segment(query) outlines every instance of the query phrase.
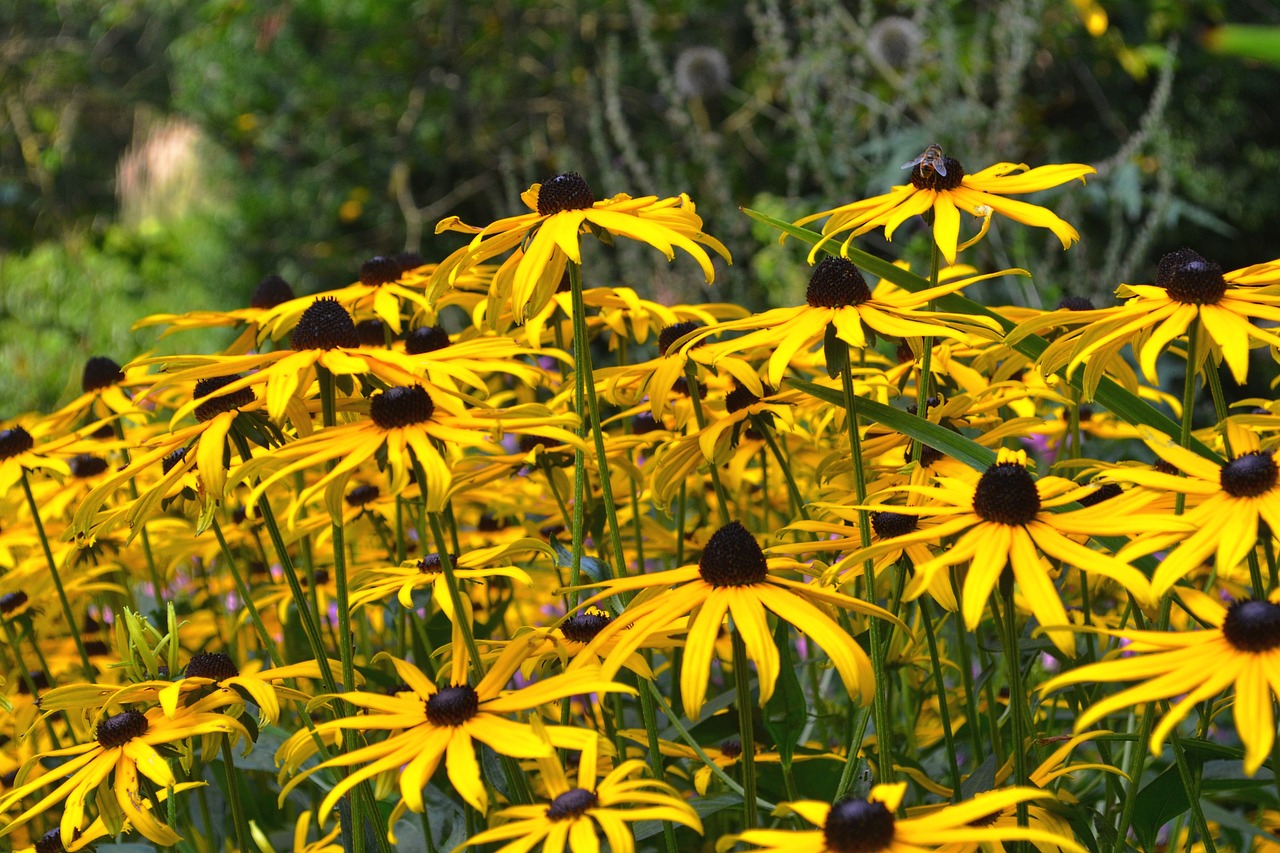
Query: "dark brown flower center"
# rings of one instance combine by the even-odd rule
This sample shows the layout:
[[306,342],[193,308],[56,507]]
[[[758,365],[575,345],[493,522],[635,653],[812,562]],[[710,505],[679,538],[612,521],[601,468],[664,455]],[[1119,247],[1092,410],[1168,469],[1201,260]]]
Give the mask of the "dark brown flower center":
[[546,817],[552,821],[556,821],[575,818],[580,816],[598,803],[597,797],[594,792],[580,788],[573,788],[556,797],[547,808]]
[[674,343],[682,337],[700,328],[702,324],[692,321],[687,321],[673,324],[662,329],[659,335],[658,344],[659,354],[665,356]]
[[363,506],[377,499],[380,494],[380,490],[376,485],[368,484],[361,484],[349,490],[345,496],[345,501],[349,506],[356,507]]
[[837,308],[861,304],[871,299],[871,291],[858,268],[846,258],[832,256],[824,259],[815,266],[806,290],[806,300],[809,306],[816,308]]
[[755,538],[740,522],[734,521],[716,531],[708,541],[699,563],[700,576],[709,584],[718,587],[732,587],[756,584],[764,581],[768,575],[766,558]]
[[370,347],[377,347],[384,346],[387,341],[385,332],[386,326],[380,319],[374,318],[356,323],[357,333],[361,346]]
[[289,283],[279,275],[271,274],[262,279],[258,284],[250,300],[250,306],[255,309],[262,310],[270,309],[293,299],[295,295]]
[[826,848],[834,853],[872,853],[889,849],[893,843],[895,832],[895,818],[883,803],[859,798],[850,798],[841,801],[832,806],[822,830]]
[[1222,625],[1222,633],[1232,647],[1239,651],[1257,653],[1270,651],[1280,647],[1280,606],[1268,600],[1241,600],[1235,602],[1229,607]]
[[565,638],[571,641],[585,644],[589,642],[605,627],[613,621],[612,617],[600,611],[590,610],[574,614],[566,619],[561,623],[560,628]]
[[131,740],[142,736],[148,731],[149,723],[144,714],[135,710],[129,710],[109,717],[99,723],[96,730],[96,739],[103,748],[112,748],[121,746]]
[[464,684],[441,688],[425,702],[427,719],[433,725],[439,727],[456,727],[468,721],[478,713],[479,696],[472,687]]
[[394,282],[399,279],[405,268],[395,257],[375,256],[362,263],[359,272],[359,279],[362,284],[369,286],[378,286]]
[[102,473],[108,469],[108,462],[101,457],[91,454],[78,454],[67,461],[73,477],[82,479],[92,477]]
[[448,332],[442,326],[427,326],[412,330],[405,338],[405,348],[407,355],[420,354],[440,350],[449,346],[451,342]]
[[124,379],[124,375],[119,364],[109,357],[101,356],[93,356],[86,361],[82,376],[82,390],[86,393],[113,386]]
[[15,611],[23,605],[29,600],[26,593],[20,590],[4,594],[0,598],[0,614],[9,614]]
[[67,853],[62,841],[60,827],[55,827],[48,831],[35,843],[34,848],[35,853]]
[[[747,408],[756,403],[760,402],[762,398],[756,395],[749,389],[744,386],[735,384],[735,388],[726,395],[725,402],[727,412],[731,414]],[[772,392],[768,387],[763,389],[767,395]]]
[[[424,574],[435,574],[442,571],[442,561],[439,553],[432,553],[424,557],[418,561],[417,566],[418,570]],[[456,568],[458,564],[458,556],[450,553],[450,564]]]
[[663,429],[663,427],[654,417],[651,412],[643,412],[636,415],[633,420],[631,426],[631,430],[634,435],[643,435],[655,431]]
[[1262,451],[1255,451],[1240,455],[1221,468],[1220,475],[1220,485],[1226,493],[1236,498],[1257,497],[1271,490],[1277,484],[1278,470],[1272,452]]
[[1094,306],[1090,300],[1084,297],[1074,296],[1067,295],[1061,298],[1057,306],[1057,310],[1083,311],[1090,310],[1094,310]]
[[1077,502],[1084,507],[1090,507],[1111,499],[1122,494],[1122,487],[1115,483],[1108,483],[1100,486],[1095,491],[1077,499]]
[[398,264],[402,272],[407,272],[423,266],[427,263],[425,258],[421,253],[412,251],[404,251],[393,256],[393,260]]
[[1163,459],[1159,459],[1155,462],[1153,467],[1155,471],[1169,475],[1175,476],[1180,473],[1178,468],[1171,463]]
[[185,676],[207,678],[219,682],[239,675],[238,667],[228,655],[219,652],[207,653],[202,652],[192,656],[185,669]]
[[1189,248],[1184,248],[1162,257],[1157,266],[1156,285],[1165,288],[1172,300],[1192,304],[1214,304],[1221,300],[1227,287],[1221,268],[1217,263],[1209,261]]
[[0,460],[11,458],[32,449],[34,441],[31,435],[21,426],[0,430]]
[[881,539],[890,539],[905,535],[917,529],[919,520],[917,516],[903,513],[897,513],[889,511],[872,512],[870,518],[872,527],[877,537]]
[[302,314],[292,334],[291,344],[294,351],[311,350],[328,350],[336,348],[357,348],[360,344],[360,337],[350,313],[334,297],[322,297],[315,300]]
[[565,211],[592,208],[595,202],[595,198],[587,182],[577,172],[567,172],[548,179],[540,185],[537,202],[537,210],[540,216],[548,216]]
[[[681,376],[672,384],[672,392],[685,397],[690,397],[690,390],[687,377]],[[697,384],[697,390],[700,399],[705,399],[707,389],[705,383],[699,381]]]
[[910,182],[916,189],[942,191],[954,189],[962,183],[965,172],[958,160],[949,156],[944,156],[943,161],[946,174],[944,175],[927,162],[921,162],[914,167],[910,174]]
[[1034,479],[1022,466],[1011,462],[994,464],[982,475],[976,488],[973,500],[974,511],[984,520],[1011,526],[1024,525],[1035,518],[1040,509],[1040,500]]
[[198,380],[193,393],[193,399],[208,398],[195,409],[194,415],[198,421],[204,422],[212,419],[221,413],[228,412],[253,403],[255,399],[253,391],[248,388],[242,388],[231,393],[218,396],[208,396],[242,378],[237,374],[228,376],[216,377]]
[[162,457],[162,472],[165,474],[169,473],[176,465],[183,461],[187,453],[188,448],[181,447]]
[[370,415],[375,424],[383,430],[402,428],[429,420],[434,412],[434,403],[427,391],[419,385],[393,387],[373,397],[370,402]]
[[734,759],[742,755],[743,749],[741,741],[736,739],[725,740],[720,746],[719,749],[722,755],[728,758]]

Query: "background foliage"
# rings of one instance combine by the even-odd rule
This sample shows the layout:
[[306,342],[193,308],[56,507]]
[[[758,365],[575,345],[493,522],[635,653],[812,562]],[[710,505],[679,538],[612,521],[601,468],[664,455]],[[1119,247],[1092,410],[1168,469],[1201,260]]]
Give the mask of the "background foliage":
[[[1274,106],[1280,10],[1268,2],[1032,0],[926,3],[643,0],[505,0],[483,5],[427,0],[303,0],[269,5],[232,0],[21,0],[0,10],[0,331],[0,418],[51,405],[73,391],[84,356],[106,353],[123,362],[155,343],[151,331],[129,332],[126,320],[152,312],[242,305],[260,277],[278,271],[304,293],[346,284],[364,257],[409,248],[435,258],[458,245],[458,235],[434,236],[434,222],[451,212],[478,223],[519,210],[518,192],[550,173],[577,169],[602,195],[689,192],[737,262],[717,287],[722,297],[754,305],[793,303],[804,276],[794,247],[762,242],[736,208],[747,205],[789,219],[901,182],[900,165],[935,140],[974,170],[997,160],[1093,163],[1100,171],[1085,190],[1063,192],[1053,205],[1086,236],[1080,249],[1064,255],[1052,237],[995,234],[980,247],[979,263],[1028,266],[1040,277],[1014,298],[1050,307],[1066,290],[1104,301],[1120,280],[1149,280],[1155,257],[1186,243],[1230,268],[1274,257],[1268,226],[1280,219],[1280,196],[1258,188],[1280,170],[1280,138]],[[621,249],[613,261],[619,279],[666,300],[705,296],[690,265],[665,266],[641,249]],[[866,244],[919,260],[928,246],[917,228],[903,228],[895,246]]]

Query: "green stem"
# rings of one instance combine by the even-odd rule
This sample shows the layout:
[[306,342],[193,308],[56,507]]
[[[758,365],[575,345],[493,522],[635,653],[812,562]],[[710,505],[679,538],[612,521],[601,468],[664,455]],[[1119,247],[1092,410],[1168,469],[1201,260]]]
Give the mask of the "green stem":
[[[969,635],[964,626],[962,617],[957,613],[952,621],[955,627],[955,647],[958,654],[965,699],[966,718],[974,762],[984,754],[981,739],[981,726],[969,647]],[[961,600],[956,571],[953,566],[949,577],[956,602]],[[991,734],[992,742],[998,742],[997,732],[993,730]]]
[[931,617],[929,611],[929,604],[927,598],[920,598],[918,607],[923,621],[938,698],[940,717],[952,779],[952,803],[959,802],[962,777],[960,773],[954,737],[952,730],[947,698],[948,694],[943,674]]
[[234,827],[238,848],[244,852],[252,849],[248,843],[249,834],[247,822],[241,797],[240,787],[235,768],[234,756],[230,736],[224,733],[221,738],[221,749],[223,761],[232,821]]
[[[932,351],[934,347],[934,338],[930,336],[923,339],[922,344],[924,349],[921,360],[921,370],[917,383],[917,414],[927,421],[928,415],[928,399],[930,395],[932,379],[931,374]],[[935,240],[932,245],[929,282],[931,287],[938,285],[939,272],[941,265],[941,252]],[[919,442],[914,442],[911,457],[912,462],[918,462],[924,446]],[[931,300],[927,307],[928,312],[935,310]]]
[[[74,641],[84,669],[85,677],[92,681],[95,674],[95,670],[89,658],[79,630],[79,625],[74,616],[44,529],[38,506],[31,489],[26,468],[22,468],[21,481],[34,525],[44,553],[49,571],[54,583],[64,617],[68,624],[68,629]],[[160,596],[160,591],[157,587],[155,595]]]
[[[877,742],[878,761],[877,765],[879,781],[883,784],[890,784],[894,777],[891,746],[892,734],[889,711],[890,690],[886,664],[888,638],[882,633],[883,627],[879,619],[872,617],[869,621],[871,661],[875,682],[873,705]],[[846,410],[846,420],[857,503],[862,506],[866,500],[866,485],[851,364],[847,360],[840,370]],[[864,574],[867,581],[868,600],[875,604],[877,583],[874,561],[869,559],[864,562]],[[870,519],[866,511],[859,511],[858,520],[861,546],[866,549],[871,543]],[[855,747],[850,743],[850,756]]]
[[[750,419],[755,428],[762,436],[770,452],[778,463],[784,477],[788,493],[795,512],[803,519],[808,520],[809,516],[805,507],[805,503],[788,464],[779,447],[771,429],[764,423],[763,417],[752,414]],[[765,507],[767,512],[768,502],[766,493]]]
[[[1195,377],[1197,370],[1196,357],[1201,323],[1198,314],[1196,320],[1191,323],[1188,334],[1188,346],[1182,406],[1182,416],[1179,443],[1180,447],[1189,448],[1192,432],[1193,412],[1195,404]],[[1175,515],[1182,515],[1185,506],[1186,494],[1178,492],[1175,498]]]
[[[350,618],[350,606],[345,546],[345,533],[342,518],[332,519],[331,533],[338,622],[337,641],[344,690],[354,689],[355,678],[352,648],[353,635]],[[322,404],[323,427],[332,427],[336,422],[335,386],[333,376],[327,368],[317,364],[316,368]],[[331,472],[336,465],[336,461],[331,460],[326,467]],[[426,480],[418,480],[421,485]]]
[[598,397],[596,393],[583,297],[580,265],[570,260],[568,264],[572,298],[575,353],[575,383],[579,395],[585,397],[589,416],[589,430],[593,436],[603,500],[612,549],[614,577],[627,577],[625,554],[607,458]]
[[750,691],[750,677],[746,647],[738,628],[735,624],[731,633],[732,641],[732,664],[734,672],[741,748],[741,760],[744,807],[744,824],[749,830],[758,827],[759,819],[756,804],[756,779],[754,733],[752,717],[753,702]]
[[[698,430],[702,431],[706,428],[707,422],[701,399],[697,378],[692,362],[686,362],[686,375],[688,390]],[[730,523],[732,519],[729,510],[729,502],[719,475],[717,463],[714,459],[709,462],[710,475],[717,500],[722,526]]]
[[[453,564],[438,512],[428,512],[427,516],[451,603],[454,610],[454,618],[463,636],[466,651],[470,655],[471,667],[475,681],[479,683],[484,674],[483,663],[473,633],[468,613],[464,607]],[[421,465],[415,456],[414,465],[418,478],[418,482],[425,482],[425,473],[421,469]],[[426,512],[424,495],[423,511]]]
[[[1013,756],[1015,785],[1022,787],[1029,786],[1030,782],[1026,753],[1029,739],[1028,722],[1026,718],[1022,680],[1019,636],[1012,584],[1008,584],[1004,592],[1004,624],[1005,652],[1010,692],[1009,701],[1010,714],[1013,726]],[[1019,803],[1016,810],[1018,826],[1024,828],[1028,826],[1028,811],[1025,803]],[[1020,843],[1019,849],[1026,849]]]
[[264,649],[270,658],[274,667],[281,668],[284,664],[275,643],[272,639],[251,596],[250,590],[239,569],[238,563],[234,557],[216,517],[211,525],[236,587],[258,635]]

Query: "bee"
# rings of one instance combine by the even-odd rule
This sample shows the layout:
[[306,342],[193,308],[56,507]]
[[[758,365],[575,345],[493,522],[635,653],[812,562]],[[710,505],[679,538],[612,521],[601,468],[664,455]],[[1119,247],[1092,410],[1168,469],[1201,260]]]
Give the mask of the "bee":
[[945,159],[942,149],[937,143],[929,145],[920,156],[904,164],[901,168],[905,170],[920,167],[922,170],[927,167],[943,177],[947,177],[947,171]]

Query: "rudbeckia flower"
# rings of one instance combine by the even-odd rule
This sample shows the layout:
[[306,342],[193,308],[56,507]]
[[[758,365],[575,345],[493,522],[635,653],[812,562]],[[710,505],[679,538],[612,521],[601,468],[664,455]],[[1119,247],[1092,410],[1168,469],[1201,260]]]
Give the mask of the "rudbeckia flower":
[[964,342],[971,333],[996,337],[1000,327],[992,318],[921,310],[932,300],[978,281],[1016,271],[1007,271],[959,279],[915,293],[878,286],[874,294],[856,266],[844,257],[826,257],[814,267],[806,292],[806,305],[774,309],[751,317],[710,327],[705,334],[744,330],[757,330],[729,342],[707,345],[709,363],[715,365],[719,357],[764,345],[775,349],[768,363],[767,381],[778,387],[793,356],[822,339],[829,325],[834,326],[835,336],[858,350],[868,347],[868,332],[896,338],[948,337]]
[[852,597],[784,577],[772,571],[795,565],[790,559],[767,560],[757,541],[740,522],[732,522],[713,533],[698,564],[589,585],[605,589],[580,604],[588,607],[616,594],[645,589],[611,624],[603,628],[588,645],[580,659],[600,648],[625,629],[627,639],[617,643],[605,659],[603,671],[610,678],[651,633],[666,629],[674,620],[691,613],[681,672],[681,694],[688,717],[697,720],[705,700],[710,664],[725,616],[731,614],[759,677],[759,703],[766,704],[773,693],[779,672],[779,654],[766,618],[766,608],[816,642],[826,652],[851,695],[867,705],[873,696],[874,678],[870,660],[858,644],[818,604],[827,604],[905,625],[886,610]]
[[1020,841],[1042,842],[1072,853],[1084,853],[1084,848],[1070,839],[1040,829],[1011,826],[983,826],[983,819],[1019,803],[1054,798],[1050,792],[1029,788],[1013,788],[990,792],[969,801],[950,805],[919,817],[900,818],[894,817],[907,787],[906,783],[873,786],[867,798],[851,797],[831,805],[818,801],[783,802],[773,814],[782,817],[796,815],[821,828],[813,830],[752,830],[720,839],[716,850],[725,851],[739,841],[754,845],[748,853],[919,853],[943,849],[971,850],[985,842]]
[[[595,731],[568,726],[548,726],[542,738],[527,724],[517,723],[506,716],[574,695],[634,690],[601,677],[597,668],[543,679],[519,690],[503,691],[528,652],[522,644],[511,643],[474,688],[466,681],[467,655],[455,642],[450,684],[440,688],[414,664],[395,658],[390,659],[405,688],[392,695],[354,691],[333,696],[365,712],[316,724],[316,734],[331,741],[343,731],[390,732],[387,738],[333,757],[296,775],[280,792],[279,800],[282,805],[291,791],[318,769],[371,762],[349,773],[326,794],[318,811],[330,815],[343,795],[364,780],[399,768],[398,783],[405,807],[420,814],[425,808],[423,790],[443,759],[453,788],[470,805],[481,812],[487,811],[488,797],[475,752],[475,740],[487,744],[499,754],[520,758],[546,757],[556,748],[582,749],[597,737]],[[318,750],[312,732],[303,728],[282,744],[277,754],[286,774],[295,771]]]
[[230,354],[247,352],[257,345],[260,332],[264,324],[278,306],[293,301],[295,296],[291,285],[280,276],[272,274],[263,278],[256,287],[248,308],[219,311],[192,311],[181,314],[158,314],[149,316],[135,323],[133,329],[159,325],[170,326],[161,334],[162,338],[184,329],[204,329],[245,324],[246,328],[224,352]]
[[702,221],[687,195],[660,200],[655,196],[633,198],[623,193],[599,201],[580,174],[569,172],[531,186],[521,197],[531,212],[495,221],[482,228],[466,225],[455,216],[440,221],[435,233],[452,230],[476,235],[471,244],[451,254],[436,270],[430,295],[435,298],[459,275],[476,265],[516,248],[495,274],[490,296],[490,317],[498,314],[493,305],[510,302],[513,315],[520,322],[543,309],[554,293],[565,270],[566,262],[581,263],[579,236],[584,233],[605,232],[645,242],[674,260],[674,246],[685,250],[700,264],[708,284],[715,278],[712,263],[702,245],[708,246],[728,261],[729,253],[720,242],[702,232]]
[[504,808],[494,816],[496,826],[473,836],[453,849],[454,853],[469,847],[507,841],[496,853],[524,853],[535,848],[540,842],[543,853],[600,851],[599,836],[603,835],[613,853],[633,853],[635,846],[633,833],[627,824],[643,820],[672,821],[702,833],[702,824],[693,808],[668,783],[643,777],[647,767],[642,760],[623,761],[601,779],[597,779],[597,757],[595,747],[583,749],[577,772],[577,785],[571,785],[558,757],[553,754],[537,758],[537,764],[549,801]]
[[[1051,229],[1067,249],[1080,238],[1073,227],[1045,208],[1006,197],[1049,189],[1096,172],[1093,167],[1080,164],[1050,165],[1028,170],[1026,164],[998,163],[973,174],[967,174],[956,158],[945,156],[937,146],[931,146],[930,151],[936,150],[936,157],[925,156],[911,164],[910,183],[894,187],[887,193],[804,217],[794,224],[801,226],[825,217],[830,217],[823,227],[824,240],[819,242],[810,253],[811,263],[824,244],[838,235],[849,232],[842,247],[842,254],[854,238],[882,226],[889,241],[898,226],[910,218],[932,210],[934,215],[933,230],[934,241],[948,263],[954,263],[957,253],[983,237],[995,212],[1024,224]],[[977,235],[958,247],[961,210],[983,218],[983,224]]]
[[[376,566],[361,570],[350,580],[354,590],[350,599],[353,608],[366,604],[382,604],[394,594],[401,607],[414,609],[413,591],[430,587],[432,599],[451,620],[454,616],[439,553],[431,553],[418,560],[407,561],[399,566]],[[492,565],[499,560],[508,560],[514,555],[552,554],[551,548],[539,540],[521,539],[508,543],[468,551],[459,556],[450,555],[455,578],[471,581],[500,576],[529,587],[533,581],[525,570],[509,565]]]
[[1115,468],[1099,476],[1103,482],[1131,482],[1152,489],[1187,494],[1195,504],[1182,516],[1186,529],[1146,533],[1122,549],[1116,557],[1128,560],[1178,545],[1160,563],[1152,578],[1152,593],[1158,598],[1212,555],[1219,572],[1228,573],[1257,546],[1260,518],[1274,531],[1280,531],[1280,473],[1272,451],[1263,451],[1254,432],[1228,422],[1228,434],[1234,457],[1223,466],[1176,445],[1171,438],[1157,434],[1145,441],[1157,455],[1187,476],[1131,467]]
[[157,706],[144,711],[130,709],[102,718],[95,727],[95,741],[45,752],[36,759],[67,759],[62,764],[29,783],[17,785],[0,799],[0,812],[54,782],[60,783],[50,792],[0,829],[1,838],[65,800],[59,827],[63,837],[70,838],[82,827],[90,793],[113,797],[122,812],[145,838],[164,846],[177,844],[182,838],[144,805],[138,777],[139,772],[162,789],[178,784],[167,762],[154,747],[184,741],[198,735],[217,733],[237,735],[249,742],[249,733],[239,721],[215,710],[222,698],[213,696],[167,715]]
[[[944,523],[896,537],[858,552],[849,559],[855,561],[918,542],[941,542],[945,537],[961,534],[947,551],[917,566],[903,596],[911,601],[929,587],[935,574],[944,567],[969,561],[960,603],[966,626],[972,631],[979,624],[988,599],[1006,565],[1011,566],[1015,580],[1038,620],[1045,626],[1066,626],[1070,622],[1042,552],[1062,562],[1115,580],[1142,601],[1152,601],[1150,584],[1144,575],[1124,561],[1077,543],[1071,536],[1126,535],[1136,528],[1182,529],[1188,525],[1172,517],[1131,515],[1118,517],[1101,507],[1069,512],[1051,512],[1052,508],[1071,503],[1094,490],[1057,477],[1034,478],[1026,469],[1026,452],[1001,449],[997,461],[976,480],[939,477],[935,487],[902,487],[934,502],[929,505],[871,506],[871,510],[944,517]],[[1075,656],[1074,638],[1069,628],[1061,627],[1046,633],[1064,654]]]
[[[1148,382],[1158,383],[1156,365],[1158,357],[1172,341],[1186,334],[1193,323],[1199,321],[1215,352],[1220,352],[1238,385],[1246,382],[1250,348],[1265,345],[1280,346],[1280,337],[1273,329],[1256,325],[1254,320],[1280,321],[1280,289],[1270,285],[1280,285],[1280,267],[1273,263],[1256,265],[1223,273],[1219,265],[1186,248],[1166,255],[1158,262],[1154,285],[1122,284],[1116,292],[1127,300],[1122,306],[1085,312],[1056,311],[1023,324],[1009,336],[1013,341],[1048,325],[1079,325],[1054,343],[1041,357],[1041,369],[1050,374],[1065,365],[1069,373],[1100,358],[1110,363],[1126,343],[1130,345]],[[1101,371],[1087,372],[1087,390],[1092,390]],[[1197,353],[1189,359],[1198,370],[1202,353]]]
[[1134,630],[1104,631],[1124,641],[1124,656],[1096,662],[1061,674],[1039,687],[1045,694],[1070,684],[1130,681],[1142,682],[1095,703],[1076,719],[1077,731],[1113,713],[1129,710],[1141,704],[1179,697],[1152,731],[1150,746],[1153,755],[1159,755],[1165,738],[1196,705],[1234,686],[1233,712],[1237,732],[1245,747],[1244,771],[1252,776],[1270,755],[1277,732],[1272,703],[1280,696],[1280,592],[1274,592],[1269,600],[1239,599],[1225,607],[1209,596],[1192,589],[1179,589],[1178,594],[1183,604],[1199,621],[1212,627],[1206,630]]

